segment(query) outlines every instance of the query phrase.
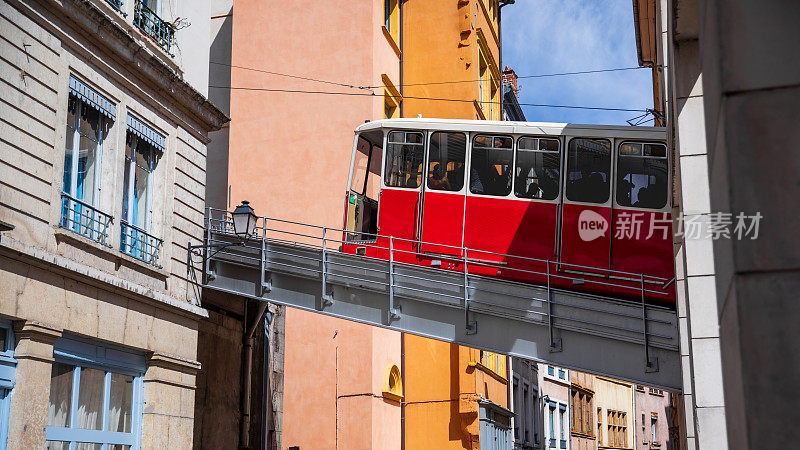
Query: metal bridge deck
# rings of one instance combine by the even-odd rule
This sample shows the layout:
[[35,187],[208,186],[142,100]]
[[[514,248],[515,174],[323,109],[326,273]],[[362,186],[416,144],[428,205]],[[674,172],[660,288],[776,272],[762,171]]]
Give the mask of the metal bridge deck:
[[[265,220],[259,235],[243,244],[209,250],[204,261],[203,288],[279,304],[395,330],[653,386],[680,391],[681,373],[676,311],[661,307],[463,273],[342,253],[325,245],[313,245],[294,242],[284,238],[313,237],[308,234],[269,229]],[[206,242],[218,245],[236,242],[229,225],[219,225],[208,219]],[[322,231],[322,243],[326,243],[325,232],[333,230],[316,227]]]

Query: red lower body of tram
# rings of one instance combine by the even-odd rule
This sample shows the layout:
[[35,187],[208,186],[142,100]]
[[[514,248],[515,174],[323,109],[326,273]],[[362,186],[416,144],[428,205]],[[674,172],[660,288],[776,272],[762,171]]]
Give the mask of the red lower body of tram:
[[[385,259],[389,258],[389,236],[394,237],[392,244],[394,261],[458,271],[464,271],[464,248],[468,249],[467,260],[468,273],[546,286],[549,280],[551,287],[641,301],[643,292],[648,303],[674,306],[675,293],[671,214],[666,213],[552,202],[535,202],[516,199],[494,198],[433,191],[418,192],[399,189],[384,188],[380,196],[377,239],[349,242],[342,246],[343,252]],[[581,214],[589,209],[591,217],[607,224],[604,232],[595,232],[590,240],[583,239],[580,228],[587,226]],[[635,217],[639,227],[624,234],[618,231],[626,217]],[[346,209],[355,206],[346,201]]]

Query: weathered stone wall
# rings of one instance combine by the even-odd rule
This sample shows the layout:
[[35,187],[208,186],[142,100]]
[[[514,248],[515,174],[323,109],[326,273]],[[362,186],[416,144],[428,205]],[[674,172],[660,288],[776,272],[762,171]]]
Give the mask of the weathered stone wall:
[[[14,227],[0,237],[0,317],[12,320],[16,330],[16,383],[11,391],[8,448],[41,448],[45,440],[54,345],[66,334],[103,345],[123,347],[146,357],[146,369],[142,375],[143,394],[141,448],[192,448],[199,324],[208,313],[196,305],[200,293],[186,280],[186,243],[202,241],[207,135],[228,119],[183,79],[184,68],[133,26],[131,13],[126,17],[112,9],[105,0],[65,0],[61,2],[26,0],[0,0],[0,220]],[[116,116],[105,135],[102,146],[99,196],[95,207],[114,218],[106,246],[60,227],[70,74],[77,77],[116,105]],[[156,266],[120,252],[126,120],[130,111],[166,138],[165,150],[154,170],[152,234],[164,240]],[[208,26],[197,28],[208,40]]]

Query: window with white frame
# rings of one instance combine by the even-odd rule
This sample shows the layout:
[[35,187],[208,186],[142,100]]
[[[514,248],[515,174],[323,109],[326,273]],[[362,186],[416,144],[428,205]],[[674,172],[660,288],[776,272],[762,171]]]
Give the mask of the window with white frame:
[[162,240],[152,235],[153,200],[155,185],[154,173],[159,160],[164,151],[165,137],[132,115],[128,114],[128,126],[126,136],[125,159],[122,202],[121,251],[151,264],[158,265],[158,255]]
[[520,440],[520,433],[521,423],[523,419],[522,407],[524,407],[520,402],[519,378],[515,375],[513,378],[513,397],[515,414],[514,423],[514,439],[518,441]]
[[10,413],[10,394],[14,386],[15,378],[15,371],[17,362],[14,358],[14,336],[10,321],[0,319],[0,450],[5,450],[7,445],[7,436]]
[[532,392],[531,410],[530,421],[532,432],[532,441],[535,445],[539,445],[539,418],[538,414],[539,410],[539,400],[538,391],[534,385]]
[[60,226],[107,245],[108,229],[112,220],[110,216],[100,211],[100,198],[103,145],[104,139],[115,116],[115,104],[71,74],[67,110],[62,196],[62,206]]
[[657,429],[658,415],[655,413],[651,413],[651,420],[650,424],[651,436],[651,443],[655,445],[658,441],[657,433]]
[[555,422],[556,410],[556,403],[552,402],[548,402],[548,416],[549,436],[548,434],[549,447],[554,448],[556,447],[556,426]]
[[142,377],[146,368],[144,356],[124,350],[92,344],[84,341],[62,338],[55,343],[51,377],[46,448],[62,450],[135,450],[139,448],[142,410]]
[[567,448],[566,431],[568,427],[568,417],[566,413],[566,405],[562,404],[559,404],[560,433],[560,448],[565,449]]

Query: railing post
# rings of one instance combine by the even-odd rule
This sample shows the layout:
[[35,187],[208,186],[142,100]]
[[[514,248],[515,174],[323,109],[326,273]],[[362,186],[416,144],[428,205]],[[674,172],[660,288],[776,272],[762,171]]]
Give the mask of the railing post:
[[394,298],[394,290],[395,284],[394,269],[393,240],[393,236],[389,236],[389,301],[388,324],[391,324],[395,320],[399,319],[400,317],[399,309],[395,307]]
[[641,291],[642,320],[645,356],[645,373],[658,372],[658,364],[657,359],[651,360],[649,352],[649,338],[647,328],[647,319],[645,295],[645,285],[644,274],[640,273]]
[[[211,227],[212,219],[211,215],[212,213],[210,206],[207,210],[207,219],[208,223],[206,227],[206,235],[204,240],[203,257],[203,283],[207,284],[211,275],[210,268],[210,262],[208,256],[208,251],[207,247],[210,243],[212,238],[211,231],[212,225]],[[223,221],[227,222],[227,214],[223,219]]]
[[262,218],[262,234],[261,238],[260,261],[260,285],[259,296],[262,297],[271,290],[271,286],[267,283],[266,276],[267,263],[266,232],[266,218]]
[[468,262],[468,249],[464,246],[464,261],[463,259],[464,267],[464,292],[465,314],[465,322],[466,334],[468,335],[477,334],[477,321],[470,321],[469,316],[470,303],[469,296]]
[[322,309],[333,304],[333,300],[332,295],[328,295],[327,290],[327,227],[323,227],[322,234],[322,246],[321,277],[321,309]]
[[551,286],[551,278],[550,261],[546,260],[547,271],[546,269],[547,277],[547,298],[548,320],[548,327],[550,343],[549,348],[550,352],[558,352],[562,350],[562,344],[560,339],[556,340],[554,336],[553,329],[554,322],[553,315],[552,293]]

